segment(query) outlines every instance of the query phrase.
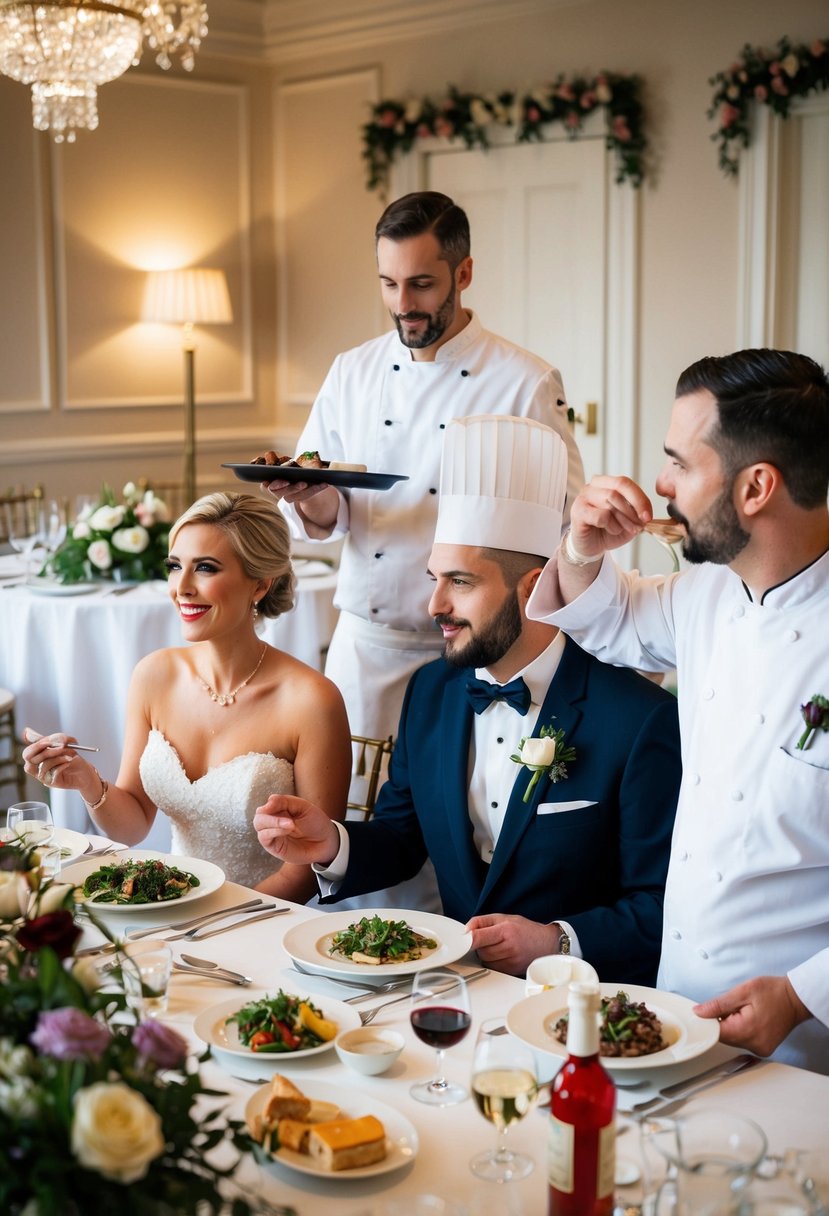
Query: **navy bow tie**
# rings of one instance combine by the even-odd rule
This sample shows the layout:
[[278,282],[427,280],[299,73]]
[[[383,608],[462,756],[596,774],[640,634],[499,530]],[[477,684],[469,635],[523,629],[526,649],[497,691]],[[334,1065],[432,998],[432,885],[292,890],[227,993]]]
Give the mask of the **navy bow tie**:
[[523,678],[519,677],[504,685],[495,684],[471,676],[466,682],[466,689],[469,700],[476,714],[482,713],[493,701],[502,700],[522,715],[527,715],[531,702],[530,691]]

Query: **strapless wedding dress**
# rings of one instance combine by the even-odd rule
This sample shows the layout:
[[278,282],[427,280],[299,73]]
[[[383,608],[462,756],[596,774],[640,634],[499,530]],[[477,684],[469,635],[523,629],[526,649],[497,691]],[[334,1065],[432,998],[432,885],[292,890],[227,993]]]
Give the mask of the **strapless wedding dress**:
[[251,822],[256,809],[272,794],[295,794],[292,763],[269,753],[252,752],[238,756],[214,768],[195,781],[190,781],[175,749],[160,731],[152,729],[140,762],[140,774],[145,793],[172,823],[172,853],[208,860],[220,866],[229,880],[251,887],[255,886],[278,868],[279,863],[260,846]]

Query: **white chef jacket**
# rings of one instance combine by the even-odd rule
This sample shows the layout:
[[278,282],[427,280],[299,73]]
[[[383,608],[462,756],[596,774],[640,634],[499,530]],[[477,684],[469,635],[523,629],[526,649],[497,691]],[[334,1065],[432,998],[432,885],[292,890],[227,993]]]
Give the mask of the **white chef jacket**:
[[560,609],[552,561],[543,573],[528,604],[529,616],[557,625],[600,659],[646,670],[677,669],[683,772],[666,889],[659,986],[700,1001],[722,994],[740,982],[761,975],[786,975],[814,1018],[795,1029],[773,1057],[829,1074],[829,732],[816,731],[806,751],[795,747],[805,727],[799,708],[815,694],[829,695],[826,622],[829,609],[829,553],[755,603],[744,583],[725,566],[705,565],[667,577],[647,578],[621,571],[607,555],[593,584],[571,604]]
[[[544,360],[483,329],[477,316],[468,309],[469,322],[461,332],[438,348],[434,362],[415,361],[394,330],[338,356],[327,375],[299,441],[297,451],[318,450],[323,458],[365,464],[369,470],[408,476],[388,491],[346,491],[341,493],[339,515],[333,536],[345,536],[334,604],[352,616],[335,633],[325,671],[342,690],[353,732],[381,738],[396,734],[404,689],[412,672],[440,652],[440,636],[427,610],[432,587],[426,575],[436,522],[441,457],[445,428],[453,418],[495,413],[532,418],[556,429],[568,447],[568,505],[584,484],[582,461],[567,422],[567,409],[561,375]],[[310,540],[294,507],[283,504],[295,537]],[[381,666],[387,677],[382,683],[365,671]],[[384,634],[380,647],[371,644],[370,635]]]

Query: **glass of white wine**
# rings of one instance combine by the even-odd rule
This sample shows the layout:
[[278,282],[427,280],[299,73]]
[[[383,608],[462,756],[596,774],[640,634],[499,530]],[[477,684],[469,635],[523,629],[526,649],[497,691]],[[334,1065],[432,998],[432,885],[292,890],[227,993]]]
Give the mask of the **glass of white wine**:
[[476,1176],[485,1180],[503,1183],[524,1178],[534,1169],[532,1158],[507,1147],[506,1138],[510,1126],[524,1117],[533,1107],[537,1094],[537,1082],[534,1056],[531,1050],[506,1031],[502,1019],[488,1019],[481,1025],[476,1042],[472,1072],[472,1092],[479,1110],[497,1129],[496,1149],[480,1153],[471,1159],[470,1168]]

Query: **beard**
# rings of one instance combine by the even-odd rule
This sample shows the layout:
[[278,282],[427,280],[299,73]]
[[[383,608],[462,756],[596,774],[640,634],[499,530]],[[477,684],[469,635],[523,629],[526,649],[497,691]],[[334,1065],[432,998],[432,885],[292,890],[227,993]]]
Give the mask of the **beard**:
[[[460,647],[450,641],[444,645],[443,656],[453,667],[474,668],[487,668],[501,659],[518,639],[522,631],[523,623],[517,591],[509,592],[502,605],[492,617],[482,625],[478,631],[472,631],[468,641]],[[463,619],[439,615],[434,618],[438,625],[444,624],[471,627],[469,622]]]
[[682,554],[689,563],[700,564],[707,562],[715,564],[728,564],[741,552],[750,539],[749,535],[741,526],[732,499],[732,485],[722,491],[693,528],[687,519],[669,505],[668,512],[671,518],[685,527],[686,536],[682,544]]
[[[435,313],[428,313],[412,311],[405,314],[391,314],[401,342],[409,349],[422,349],[432,345],[442,337],[454,318],[455,312],[456,288],[453,275],[453,281],[448,295]],[[403,319],[411,321],[422,320],[428,323],[420,336],[405,332],[401,323]]]

